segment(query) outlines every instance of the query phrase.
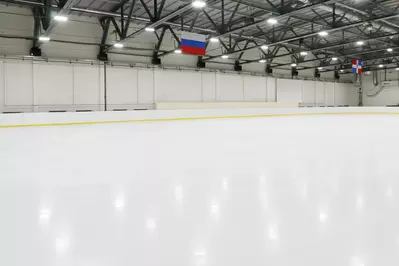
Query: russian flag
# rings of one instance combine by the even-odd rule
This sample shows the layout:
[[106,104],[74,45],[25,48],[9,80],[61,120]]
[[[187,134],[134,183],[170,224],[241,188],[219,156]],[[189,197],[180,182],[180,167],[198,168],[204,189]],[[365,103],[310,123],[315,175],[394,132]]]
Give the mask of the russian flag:
[[185,31],[181,32],[181,44],[180,48],[183,53],[184,53],[203,56],[206,54],[206,36],[204,35],[188,32],[183,32]]
[[363,61],[361,60],[353,59],[352,62],[352,72],[355,73],[360,74],[362,73],[362,69]]

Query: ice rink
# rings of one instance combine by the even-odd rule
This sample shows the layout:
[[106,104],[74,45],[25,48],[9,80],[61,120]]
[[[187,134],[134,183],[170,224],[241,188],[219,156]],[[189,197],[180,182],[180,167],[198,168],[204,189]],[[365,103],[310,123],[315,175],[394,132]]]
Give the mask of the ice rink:
[[[0,128],[0,266],[278,266],[399,266],[399,115],[389,114],[366,114],[347,114],[174,121],[9,128]],[[52,119],[63,118],[68,114],[51,114]]]

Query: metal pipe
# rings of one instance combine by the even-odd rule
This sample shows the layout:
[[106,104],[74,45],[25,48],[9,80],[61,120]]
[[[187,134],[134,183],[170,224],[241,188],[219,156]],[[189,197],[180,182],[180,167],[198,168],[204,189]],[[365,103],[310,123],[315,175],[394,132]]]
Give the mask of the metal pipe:
[[379,84],[378,79],[378,73],[376,71],[372,71],[373,82],[374,86],[377,86]]

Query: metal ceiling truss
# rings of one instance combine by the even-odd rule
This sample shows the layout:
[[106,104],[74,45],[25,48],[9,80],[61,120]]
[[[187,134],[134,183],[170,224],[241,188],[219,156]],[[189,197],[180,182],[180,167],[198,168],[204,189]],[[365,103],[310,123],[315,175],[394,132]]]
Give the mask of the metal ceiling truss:
[[[254,63],[262,59],[266,60],[268,68],[290,68],[291,58],[298,64],[298,70],[316,68],[321,65],[334,71],[355,56],[369,61],[388,48],[399,47],[398,39],[399,19],[399,4],[394,1],[374,0],[366,0],[358,2],[350,2],[342,0],[268,0],[262,1],[240,0],[206,0],[207,6],[202,10],[193,8],[191,0],[106,0],[20,0],[0,0],[0,1],[20,5],[26,5],[32,8],[34,17],[33,47],[40,49],[39,35],[50,35],[57,24],[52,18],[51,13],[56,11],[60,14],[67,14],[71,12],[75,14],[97,16],[103,30],[100,46],[99,59],[106,60],[109,52],[123,54],[128,51],[140,51],[140,48],[128,47],[127,41],[138,37],[148,28],[153,28],[158,39],[152,50],[152,57],[157,59],[170,54],[175,50],[162,51],[160,47],[168,30],[179,45],[180,40],[175,30],[185,30],[207,35],[207,41],[212,37],[219,39],[220,49],[207,48],[207,56],[198,58],[202,66],[207,62],[237,65]],[[118,37],[117,43],[125,44],[124,51],[116,51],[111,43],[107,43],[111,24]],[[266,22],[268,18],[275,18],[279,23],[271,26]],[[305,51],[314,57],[307,60],[298,53]],[[354,46],[357,40],[365,40],[365,45],[361,47]],[[132,31],[131,25],[133,21],[140,28]],[[229,61],[219,59],[224,54],[229,55]],[[319,36],[320,31],[327,31],[329,36]],[[336,63],[331,62],[331,56],[340,58]],[[270,48],[266,51],[260,47],[266,45]],[[246,53],[254,49],[258,52]],[[284,49],[288,53],[281,53]]]

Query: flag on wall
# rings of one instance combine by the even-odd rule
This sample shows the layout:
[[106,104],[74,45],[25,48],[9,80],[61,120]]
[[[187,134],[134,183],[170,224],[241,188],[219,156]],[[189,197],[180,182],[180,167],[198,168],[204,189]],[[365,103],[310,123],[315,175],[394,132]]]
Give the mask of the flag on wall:
[[206,36],[204,35],[188,32],[183,32],[185,31],[181,32],[181,45],[180,50],[184,53],[203,56],[205,55],[206,47],[206,40],[205,42]]
[[362,68],[363,62],[364,61],[360,60],[353,59],[352,62],[352,72],[355,73],[361,74],[362,72]]

